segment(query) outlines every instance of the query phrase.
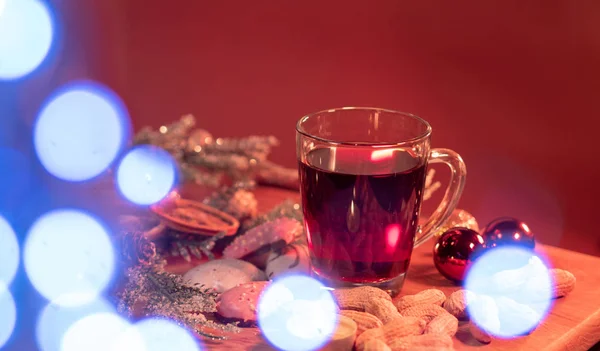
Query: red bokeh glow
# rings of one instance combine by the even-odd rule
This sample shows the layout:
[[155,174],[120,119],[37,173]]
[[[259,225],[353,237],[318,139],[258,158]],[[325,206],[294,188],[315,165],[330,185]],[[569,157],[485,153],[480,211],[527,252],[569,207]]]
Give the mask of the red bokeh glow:
[[394,252],[398,243],[400,236],[401,229],[399,224],[391,224],[386,227],[386,252],[390,253]]

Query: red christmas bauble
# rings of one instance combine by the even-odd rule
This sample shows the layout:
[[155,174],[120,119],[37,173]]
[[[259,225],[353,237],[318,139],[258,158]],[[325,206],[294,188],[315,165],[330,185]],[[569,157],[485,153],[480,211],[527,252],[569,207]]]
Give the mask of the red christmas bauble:
[[474,230],[458,227],[452,228],[443,233],[438,239],[433,250],[434,264],[438,271],[446,278],[455,282],[460,283],[464,280],[466,272],[478,253],[484,250],[485,246],[484,237]]
[[535,245],[535,239],[534,235],[527,224],[514,218],[502,217],[491,222],[485,227],[481,233],[483,236],[485,241],[486,249],[491,249],[495,247],[506,245],[513,245],[528,249],[534,249]]

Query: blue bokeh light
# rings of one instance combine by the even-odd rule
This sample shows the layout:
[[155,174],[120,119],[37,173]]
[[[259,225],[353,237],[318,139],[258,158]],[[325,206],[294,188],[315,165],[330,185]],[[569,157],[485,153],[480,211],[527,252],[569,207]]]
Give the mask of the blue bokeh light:
[[0,215],[0,286],[9,286],[14,278],[18,269],[20,254],[19,245],[14,231],[9,223]]
[[13,332],[16,322],[16,307],[14,299],[12,295],[6,286],[0,283],[0,349],[6,344]]
[[[27,192],[30,188],[32,182],[31,163],[30,159],[21,152],[12,148],[0,147],[0,195],[0,210],[5,211],[9,211],[14,208],[16,204],[22,201],[27,197]],[[8,126],[8,133],[18,134]],[[0,134],[0,144],[3,143],[2,137]],[[2,120],[3,123],[7,120]]]
[[129,117],[125,107],[117,95],[104,86],[90,82],[76,82],[59,89],[54,95],[50,97],[41,110],[34,127],[34,143],[36,152],[40,161],[48,172],[58,178],[69,181],[83,181],[96,177],[106,170],[116,158],[122,149],[128,137],[130,129]]
[[[476,297],[468,303],[467,310],[471,319],[478,327],[499,338],[508,339],[528,334],[536,328],[548,314],[552,304],[552,282],[548,266],[540,255],[528,249],[516,246],[502,246],[487,251],[477,258],[467,273],[464,285],[465,289],[474,292]],[[516,268],[514,262],[518,261],[527,263]]]
[[143,341],[143,349],[146,351],[160,351],[167,350],[190,351],[200,351],[201,349],[198,341],[191,333],[174,322],[166,319],[155,318],[143,320],[137,323],[127,332],[127,336],[122,339],[127,339],[126,345],[137,345],[139,337]]
[[316,280],[310,277],[302,275],[287,275],[273,281],[265,290],[259,299],[258,312],[258,324],[265,338],[277,348],[290,351],[302,351],[315,350],[321,347],[329,341],[337,326],[337,306],[331,293],[326,287]]
[[0,80],[11,80],[20,78],[27,75],[36,69],[44,60],[50,50],[53,41],[54,27],[52,15],[48,8],[43,2],[36,0],[8,0],[0,2]]
[[64,306],[76,306],[91,302],[105,289],[112,277],[115,264],[115,259],[112,245],[105,227],[89,215],[80,211],[67,209],[53,211],[42,216],[31,227],[24,245],[24,261],[25,269],[34,287],[48,300],[57,301]]
[[128,200],[139,205],[151,205],[161,200],[168,195],[175,185],[177,178],[177,168],[174,160],[171,155],[161,148],[149,145],[143,145],[132,149],[124,156],[119,165],[116,174],[118,187],[122,195]]
[[75,307],[65,307],[63,302],[59,301],[49,302],[41,312],[37,322],[36,333],[37,343],[40,351],[61,351],[61,344],[63,338],[70,326],[79,320],[91,315],[99,313],[114,313],[115,309],[111,304],[104,300],[95,300],[87,304]]
[[64,335],[61,345],[61,351],[144,351],[144,345],[140,337],[134,337],[130,331],[131,325],[127,320],[113,313],[100,312],[85,317],[72,324]]

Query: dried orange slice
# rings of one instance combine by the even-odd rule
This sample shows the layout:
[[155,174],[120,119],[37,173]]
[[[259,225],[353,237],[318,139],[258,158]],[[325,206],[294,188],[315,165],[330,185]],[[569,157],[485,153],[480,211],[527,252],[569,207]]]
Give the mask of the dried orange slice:
[[239,221],[230,215],[217,209],[199,202],[174,196],[168,198],[150,208],[163,222],[167,226],[176,230],[194,234],[207,235],[215,235],[223,231],[227,235],[234,235],[237,231],[239,227]]

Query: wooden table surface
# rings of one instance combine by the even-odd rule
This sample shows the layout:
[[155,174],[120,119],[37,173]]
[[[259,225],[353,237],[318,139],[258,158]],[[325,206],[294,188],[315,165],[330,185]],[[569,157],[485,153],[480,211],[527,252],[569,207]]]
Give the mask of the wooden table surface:
[[[568,297],[556,300],[549,315],[535,331],[528,336],[510,340],[494,340],[490,345],[483,345],[473,340],[463,324],[455,338],[455,350],[511,350],[534,350],[563,351],[587,350],[600,341],[600,258],[549,246],[538,245],[554,267],[566,269],[572,272],[577,278],[576,288]],[[447,293],[460,289],[441,276],[433,265],[431,252],[433,241],[429,241],[415,249],[404,287],[400,295],[412,294],[433,286]],[[253,350],[273,350],[261,337],[257,329],[247,327],[239,334],[232,334],[227,341],[219,342],[203,341],[208,350]],[[272,188],[259,188],[255,193],[259,201],[259,210],[263,213],[287,198],[298,200],[298,193]],[[181,273],[196,265],[198,262],[187,263],[183,262],[169,266],[169,271]],[[182,194],[187,197],[198,197],[201,193],[196,189],[185,189]]]

